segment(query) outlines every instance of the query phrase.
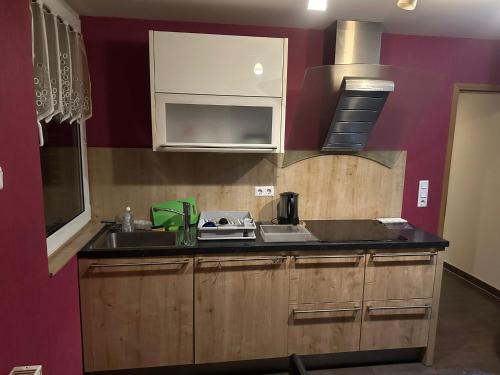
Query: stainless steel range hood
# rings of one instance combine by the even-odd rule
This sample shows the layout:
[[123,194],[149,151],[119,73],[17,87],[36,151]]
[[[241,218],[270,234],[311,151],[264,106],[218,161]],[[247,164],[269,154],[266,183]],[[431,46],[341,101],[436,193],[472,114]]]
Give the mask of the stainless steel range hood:
[[[394,91],[394,82],[386,79],[380,79],[377,67],[379,67],[382,27],[381,23],[354,21],[338,21],[327,30],[335,34],[334,42],[335,54],[334,65],[322,70],[323,75],[327,72],[328,87],[334,91],[327,93],[324,98],[334,99],[330,102],[335,111],[330,109],[320,116],[329,116],[330,126],[321,150],[326,151],[361,151],[368,141],[369,135],[381,112],[389,94]],[[306,74],[304,86],[313,85],[316,79],[312,70],[309,78],[311,82],[307,82],[309,74]]]

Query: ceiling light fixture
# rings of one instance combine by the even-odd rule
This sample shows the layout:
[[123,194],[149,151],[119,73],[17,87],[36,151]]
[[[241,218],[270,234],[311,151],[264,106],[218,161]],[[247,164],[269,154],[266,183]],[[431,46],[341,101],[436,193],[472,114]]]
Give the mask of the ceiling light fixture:
[[397,2],[397,6],[402,9],[407,10],[413,10],[416,8],[417,2],[419,0],[398,0]]
[[327,0],[309,0],[308,3],[308,8],[309,10],[326,11],[327,7]]

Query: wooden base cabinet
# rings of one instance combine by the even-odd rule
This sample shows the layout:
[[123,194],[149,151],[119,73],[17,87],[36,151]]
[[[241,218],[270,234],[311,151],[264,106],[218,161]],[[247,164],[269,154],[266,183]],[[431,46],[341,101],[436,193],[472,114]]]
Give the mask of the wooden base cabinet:
[[429,327],[432,304],[432,299],[413,299],[411,300],[367,301],[364,304],[363,316],[361,334],[360,350],[371,350],[422,347],[427,347],[429,332]]
[[433,304],[432,298],[434,293],[435,285],[437,257],[437,251],[430,249],[397,249],[393,250],[377,250],[369,251],[367,255],[366,264],[362,326],[361,333],[360,350],[371,350],[422,347],[427,347],[430,334],[430,320]]
[[320,304],[310,304],[290,305],[289,310],[288,345],[288,354],[318,354],[342,352],[358,351],[360,337],[362,308],[360,303],[324,303]]
[[195,363],[206,363],[280,357],[287,356],[287,314],[289,282],[287,260],[285,256],[265,254],[267,255],[249,255],[237,257],[204,257],[196,258],[195,262]]
[[424,363],[432,364],[442,268],[442,253],[437,254],[433,249],[386,249],[369,251],[341,251],[277,253],[249,253],[229,256],[163,257],[120,259],[79,259],[81,312],[85,372],[189,364],[197,364],[284,357],[293,353],[302,355],[421,347],[426,349]]
[[80,294],[85,372],[173,365],[193,363],[193,258],[186,258],[155,257],[150,258],[116,259],[79,259]]

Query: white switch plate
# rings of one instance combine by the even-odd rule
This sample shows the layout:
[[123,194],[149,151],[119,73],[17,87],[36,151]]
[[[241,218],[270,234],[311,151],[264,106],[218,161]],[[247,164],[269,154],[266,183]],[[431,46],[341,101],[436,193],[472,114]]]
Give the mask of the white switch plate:
[[427,207],[428,198],[429,190],[429,180],[420,180],[419,183],[418,195],[417,202],[417,207]]
[[258,197],[270,197],[274,196],[274,186],[255,186],[255,196]]
[[3,188],[3,171],[1,167],[0,168],[0,190],[4,189]]

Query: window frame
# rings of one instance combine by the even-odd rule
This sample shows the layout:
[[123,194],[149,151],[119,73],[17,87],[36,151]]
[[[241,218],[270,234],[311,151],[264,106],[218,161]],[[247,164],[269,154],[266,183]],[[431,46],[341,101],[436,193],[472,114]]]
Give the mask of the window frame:
[[81,122],[77,122],[75,125],[79,127],[80,141],[80,155],[82,179],[83,203],[83,211],[77,216],[46,238],[47,254],[49,256],[62,246],[80,231],[84,226],[90,222],[91,218],[91,212],[90,193],[88,175],[87,145],[86,138],[86,126],[85,121]]

